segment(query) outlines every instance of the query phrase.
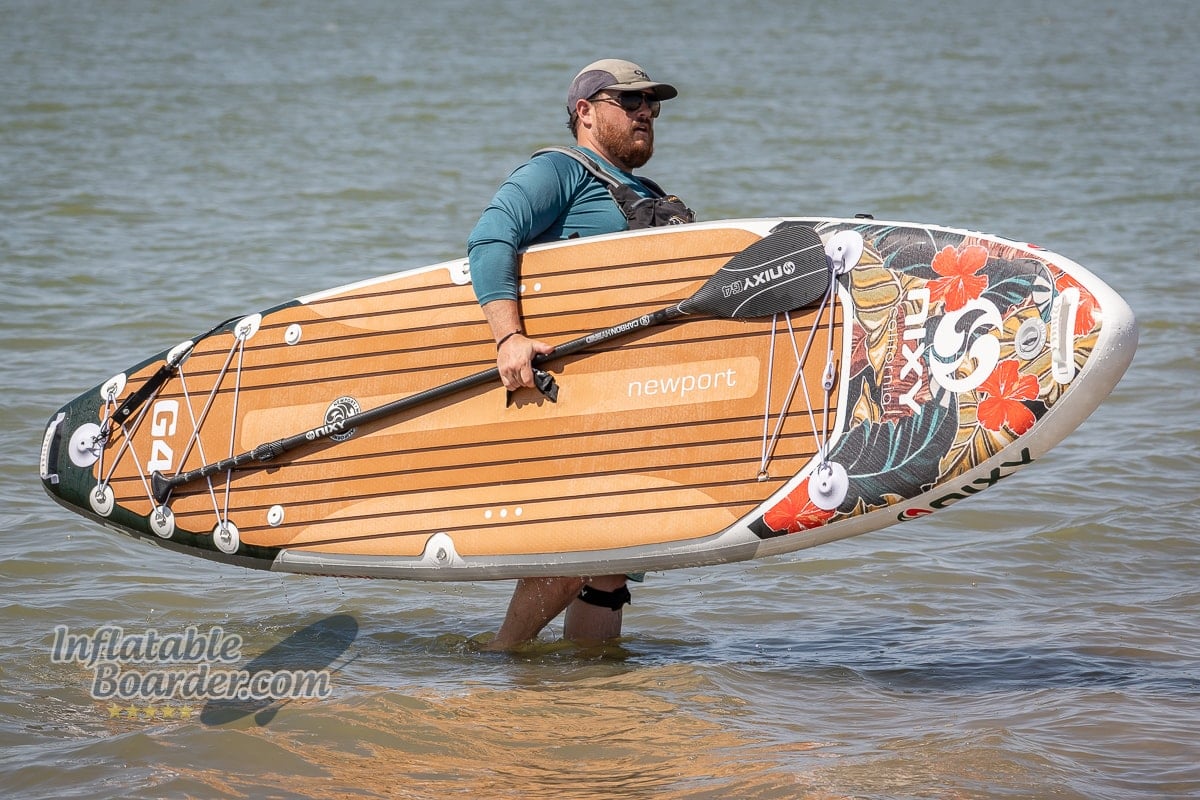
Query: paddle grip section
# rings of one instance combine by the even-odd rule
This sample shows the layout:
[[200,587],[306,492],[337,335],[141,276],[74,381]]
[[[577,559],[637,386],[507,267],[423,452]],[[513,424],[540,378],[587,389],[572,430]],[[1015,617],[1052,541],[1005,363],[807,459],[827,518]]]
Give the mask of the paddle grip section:
[[285,452],[285,446],[283,440],[277,440],[273,442],[261,444],[252,451],[254,460],[264,462],[272,460]]

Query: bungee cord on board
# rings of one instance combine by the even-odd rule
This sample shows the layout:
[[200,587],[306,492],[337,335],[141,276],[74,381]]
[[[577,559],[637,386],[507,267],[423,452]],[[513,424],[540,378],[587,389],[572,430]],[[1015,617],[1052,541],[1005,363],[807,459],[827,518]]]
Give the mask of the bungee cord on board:
[[[768,361],[768,385],[764,400],[762,451],[758,477],[760,481],[768,479],[770,462],[779,440],[797,389],[801,388],[806,401],[804,410],[809,418],[810,428],[817,445],[817,456],[823,464],[828,448],[830,401],[836,375],[834,360],[834,329],[837,299],[837,282],[831,280],[827,291],[819,305],[802,350],[798,349],[790,311],[783,315],[796,363],[796,368],[776,418],[773,430],[770,425],[776,343],[778,336],[777,324],[773,326]],[[817,332],[828,308],[829,312],[826,355],[826,365],[823,371],[822,383],[824,392],[823,425],[819,427],[811,403],[806,400],[810,397],[804,368],[815,342]]]

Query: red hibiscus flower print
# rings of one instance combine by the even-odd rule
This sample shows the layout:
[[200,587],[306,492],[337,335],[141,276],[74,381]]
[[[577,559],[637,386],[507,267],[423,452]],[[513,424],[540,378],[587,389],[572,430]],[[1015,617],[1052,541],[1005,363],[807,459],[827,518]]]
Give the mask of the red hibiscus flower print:
[[1096,302],[1094,296],[1073,278],[1064,274],[1056,282],[1056,287],[1060,293],[1067,288],[1077,288],[1081,296],[1076,311],[1075,322],[1073,334],[1077,336],[1082,336],[1091,332],[1096,323]]
[[775,531],[793,533],[817,527],[823,524],[835,515],[835,511],[821,509],[812,504],[809,495],[808,480],[806,479],[783,500],[765,514],[763,520],[768,527]]
[[932,301],[944,301],[946,311],[956,311],[962,309],[970,300],[978,298],[987,287],[988,277],[975,274],[985,266],[988,259],[988,249],[979,245],[970,245],[959,251],[951,246],[946,246],[933,258],[932,269],[942,277],[931,280],[928,284]]
[[1034,376],[1019,374],[1017,360],[1009,359],[999,363],[995,369],[978,389],[985,396],[978,404],[977,419],[984,428],[995,432],[1005,428],[1020,436],[1035,423],[1035,415],[1021,402],[1037,399],[1040,385]]

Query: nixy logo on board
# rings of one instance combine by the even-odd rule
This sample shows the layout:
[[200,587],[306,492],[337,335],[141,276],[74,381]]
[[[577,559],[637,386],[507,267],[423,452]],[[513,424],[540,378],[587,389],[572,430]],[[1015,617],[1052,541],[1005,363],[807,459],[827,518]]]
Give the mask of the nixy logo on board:
[[361,406],[353,397],[343,396],[332,402],[325,415],[325,425],[306,434],[306,438],[312,440],[328,434],[330,439],[337,442],[343,442],[353,437],[356,431],[356,427],[345,431],[347,420],[361,412]]
[[1034,459],[1029,449],[1024,446],[1019,455],[1019,460],[1001,462],[999,466],[992,468],[989,474],[975,479],[968,484],[964,484],[932,500],[924,507],[919,506],[903,510],[897,516],[897,520],[901,522],[914,519],[931,514],[979,492],[1014,474],[1017,470],[1032,463]]

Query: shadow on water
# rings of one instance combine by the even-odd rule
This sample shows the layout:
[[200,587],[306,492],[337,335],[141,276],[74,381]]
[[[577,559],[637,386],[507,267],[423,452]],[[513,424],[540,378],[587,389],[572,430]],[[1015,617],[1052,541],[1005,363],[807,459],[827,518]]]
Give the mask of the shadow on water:
[[222,725],[253,715],[258,726],[267,725],[290,699],[328,689],[329,672],[334,663],[344,654],[358,636],[359,624],[355,618],[346,614],[338,614],[321,619],[293,633],[240,668],[248,677],[249,682],[241,696],[236,699],[210,699],[201,710],[200,721],[207,725]]

